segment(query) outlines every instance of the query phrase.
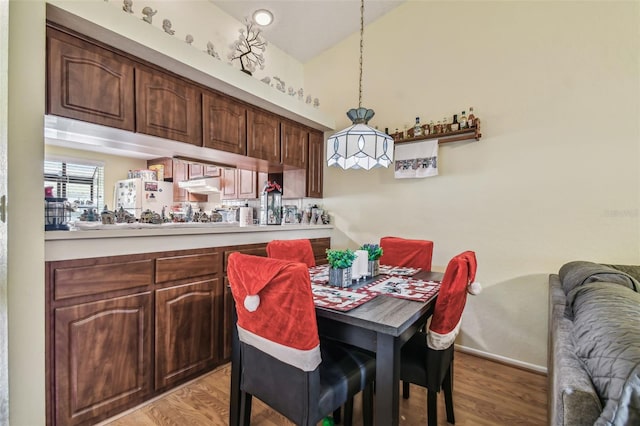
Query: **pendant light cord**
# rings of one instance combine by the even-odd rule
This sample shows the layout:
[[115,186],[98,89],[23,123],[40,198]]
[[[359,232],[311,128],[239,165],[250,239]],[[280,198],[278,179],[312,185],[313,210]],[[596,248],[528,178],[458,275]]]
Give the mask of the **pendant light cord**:
[[362,108],[362,86],[363,64],[363,44],[364,22],[364,0],[361,0],[361,6],[360,10],[361,14],[360,25],[360,48],[359,71],[359,99],[358,108]]

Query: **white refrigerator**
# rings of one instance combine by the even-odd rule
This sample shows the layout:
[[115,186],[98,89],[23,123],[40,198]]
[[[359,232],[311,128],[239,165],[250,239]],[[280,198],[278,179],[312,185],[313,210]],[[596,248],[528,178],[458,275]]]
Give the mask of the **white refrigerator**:
[[147,209],[157,213],[161,214],[163,207],[166,207],[166,214],[170,213],[173,202],[173,183],[171,182],[142,180],[141,178],[135,178],[117,181],[114,190],[114,200],[115,212],[121,207],[138,218],[140,218],[141,213]]

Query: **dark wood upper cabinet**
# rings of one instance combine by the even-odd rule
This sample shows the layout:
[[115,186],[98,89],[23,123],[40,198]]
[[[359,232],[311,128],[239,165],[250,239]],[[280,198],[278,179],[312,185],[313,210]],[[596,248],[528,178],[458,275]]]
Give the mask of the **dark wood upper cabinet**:
[[202,115],[201,92],[199,88],[184,80],[175,78],[163,73],[140,66],[136,68],[136,131],[142,133],[192,144],[198,146],[202,146]]
[[205,147],[234,153],[244,155],[247,153],[247,132],[246,107],[242,104],[228,97],[210,92],[203,92],[203,142]]
[[305,127],[291,121],[283,120],[281,126],[281,155],[283,164],[302,169],[307,167],[308,133],[308,129]]
[[314,131],[310,131],[309,134],[307,178],[306,189],[307,197],[316,198],[323,198],[323,180],[324,158],[324,136],[322,132]]
[[124,57],[85,41],[48,27],[47,32],[47,113],[60,116],[131,131],[135,129],[134,108],[134,64]]
[[280,139],[280,119],[277,115],[254,109],[247,109],[247,156],[262,159],[270,162],[279,164],[281,160]]

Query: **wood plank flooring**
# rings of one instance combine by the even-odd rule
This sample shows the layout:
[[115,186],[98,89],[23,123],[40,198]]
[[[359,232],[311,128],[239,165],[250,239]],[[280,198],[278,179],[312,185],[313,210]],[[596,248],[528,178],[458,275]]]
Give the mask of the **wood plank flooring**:
[[[547,379],[545,375],[534,373],[460,352],[456,352],[454,364],[454,405],[457,426],[532,425],[530,426],[547,425]],[[226,364],[209,373],[122,416],[103,423],[109,426],[177,426],[194,425],[220,426],[228,424],[230,365]],[[408,400],[400,399],[400,425],[426,425],[426,391],[422,388],[411,385],[411,396]],[[251,425],[256,426],[288,426],[294,424],[254,398]],[[438,425],[447,425],[443,397],[440,393],[438,400]],[[354,406],[354,425],[361,425],[361,402],[357,396]]]

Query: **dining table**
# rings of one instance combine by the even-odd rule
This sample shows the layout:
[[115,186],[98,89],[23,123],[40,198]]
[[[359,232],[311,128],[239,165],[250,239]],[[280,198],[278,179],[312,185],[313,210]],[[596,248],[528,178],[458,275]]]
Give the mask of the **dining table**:
[[[391,281],[423,282],[434,284],[428,294],[418,300],[391,292],[385,294],[366,291],[377,284],[393,276],[384,274],[355,281],[353,285],[346,289],[336,289],[335,292],[348,291],[369,294],[355,308],[339,308],[323,306],[322,298],[316,297],[317,282],[314,282],[314,268],[310,268],[319,334],[321,338],[331,339],[355,346],[376,354],[376,378],[374,408],[374,425],[379,426],[395,426],[399,424],[399,412],[401,353],[402,346],[424,325],[432,314],[439,287],[443,274],[439,272],[418,270],[410,275],[394,276]],[[232,360],[230,407],[230,425],[238,425],[239,413],[247,407],[240,407],[240,373],[239,369],[240,353],[236,327],[234,327],[232,339]],[[381,269],[389,271],[390,267]]]

